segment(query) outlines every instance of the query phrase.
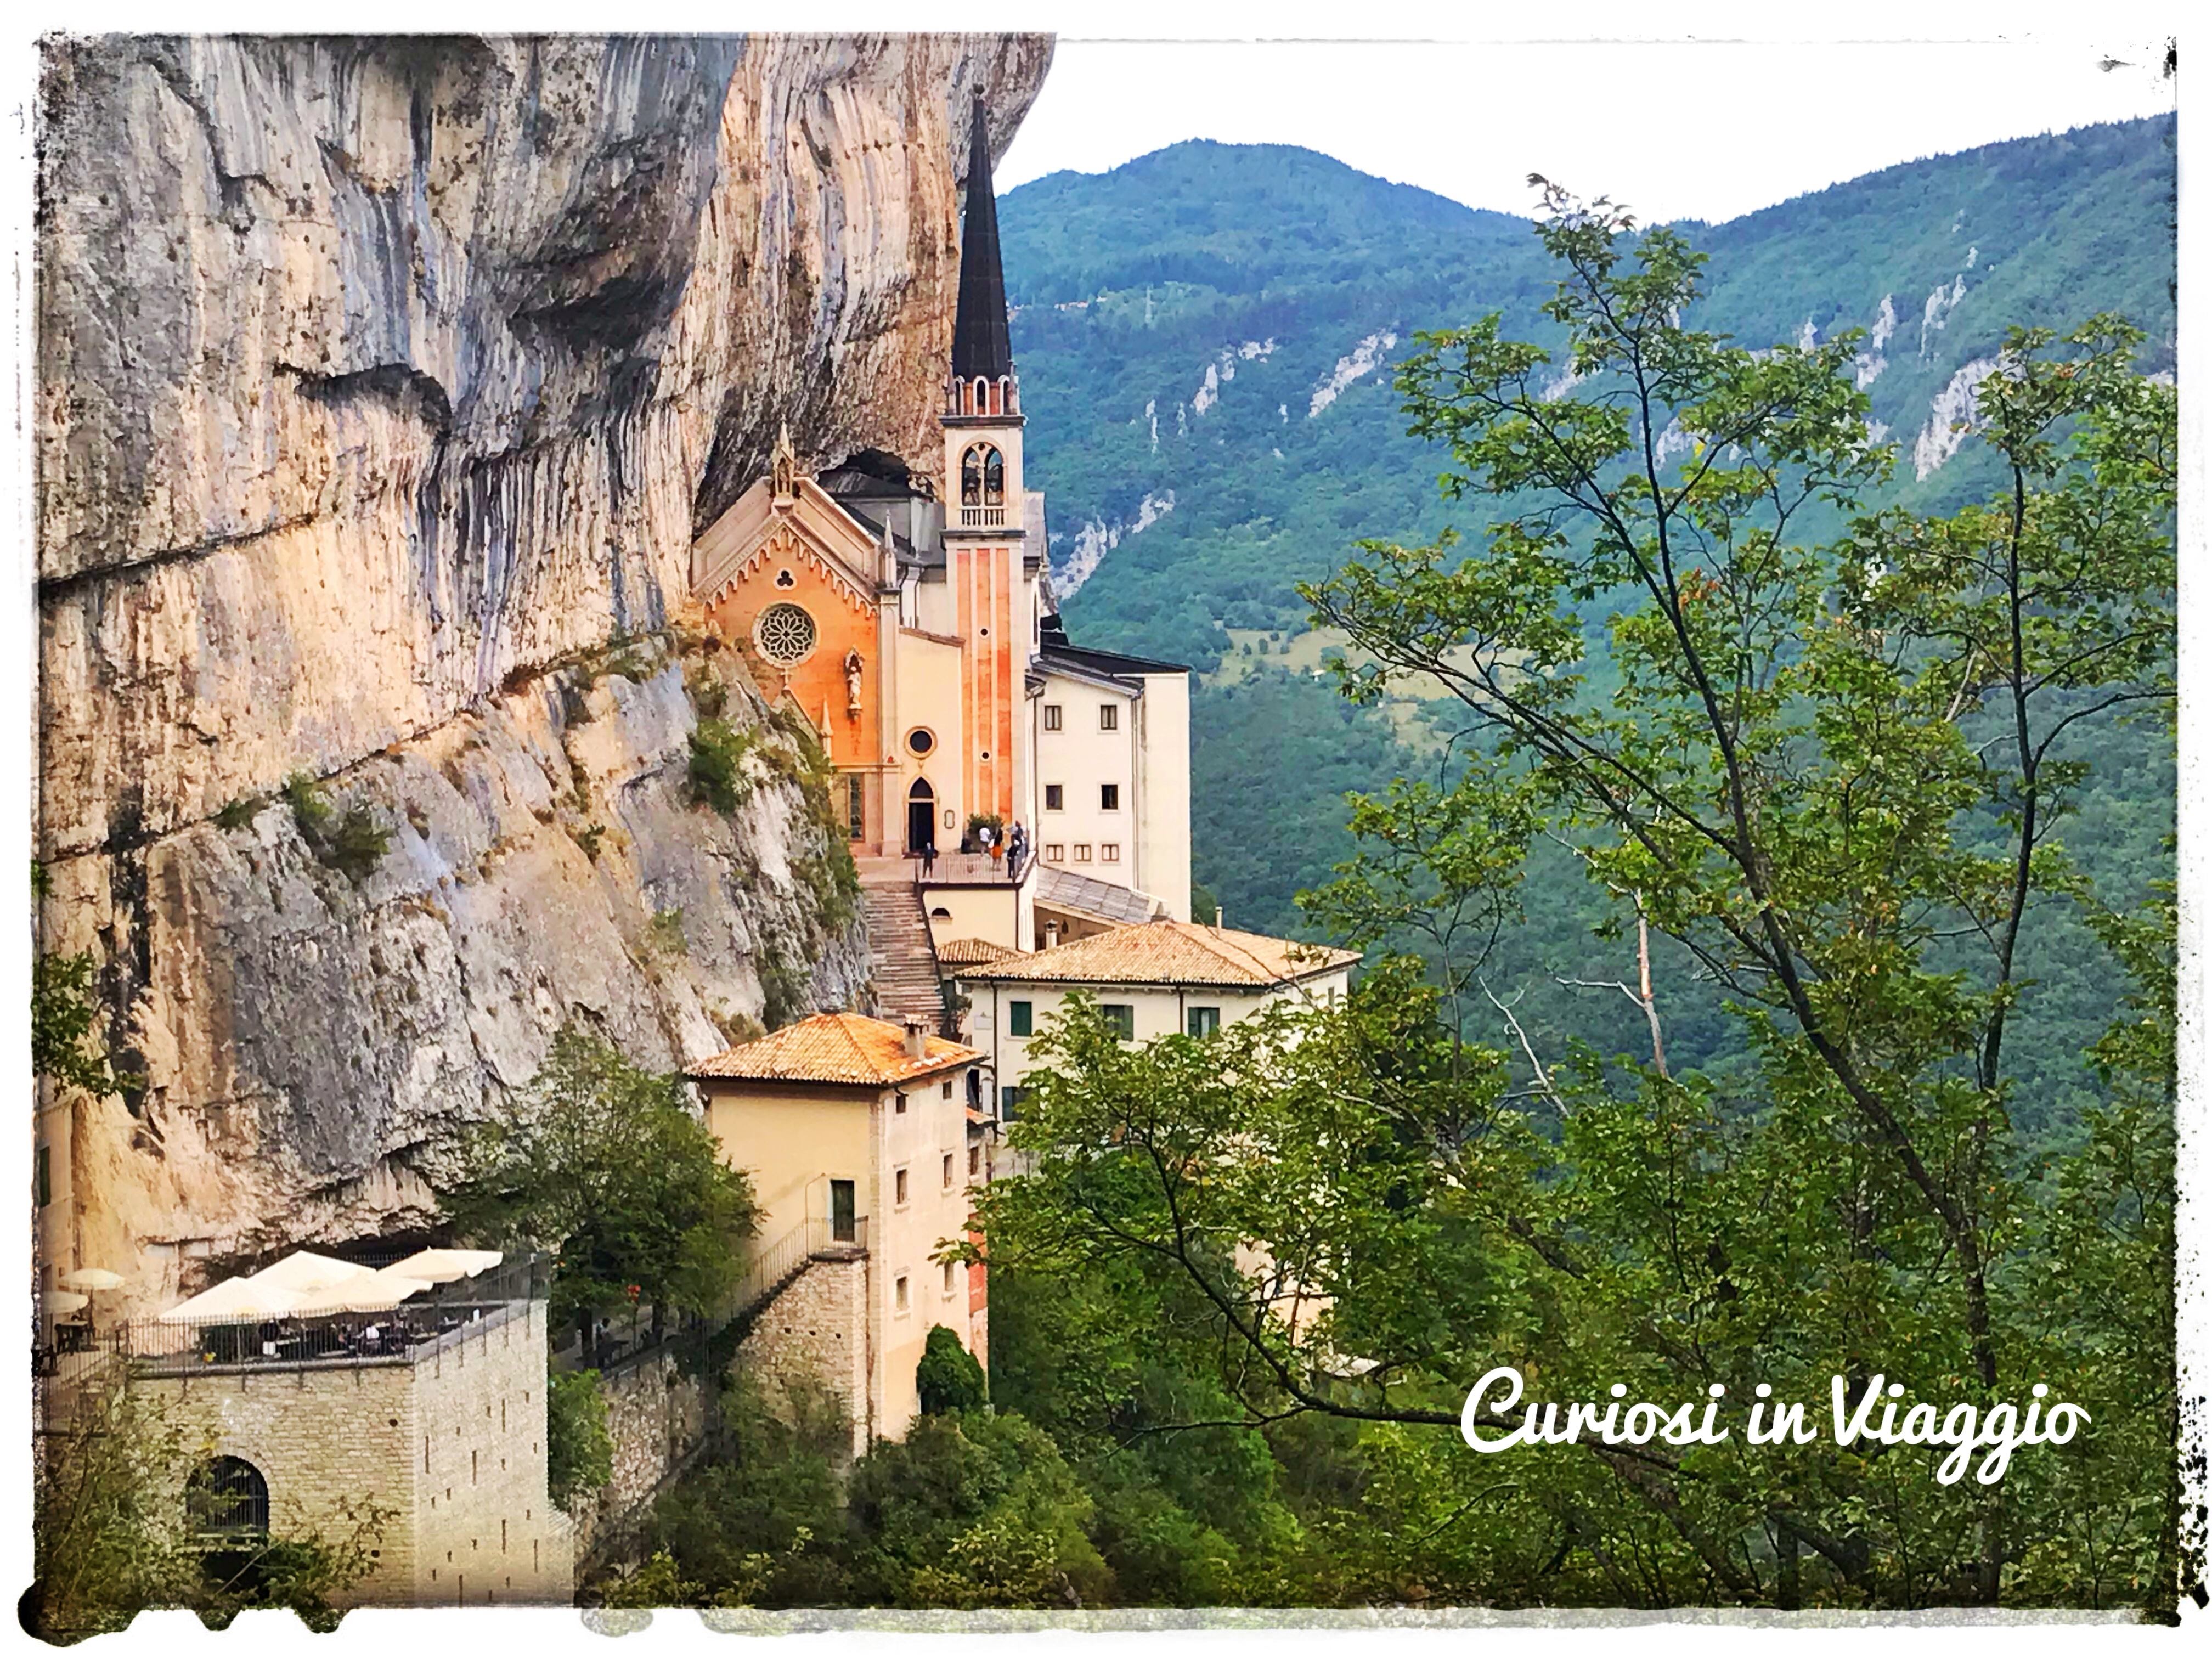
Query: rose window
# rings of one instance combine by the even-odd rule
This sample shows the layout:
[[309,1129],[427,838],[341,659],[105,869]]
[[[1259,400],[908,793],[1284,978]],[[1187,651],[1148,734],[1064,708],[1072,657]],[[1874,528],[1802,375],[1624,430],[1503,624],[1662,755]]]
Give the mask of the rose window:
[[763,611],[757,626],[756,635],[759,649],[766,659],[781,665],[794,664],[806,657],[817,645],[817,635],[815,622],[806,611],[793,604],[780,603]]

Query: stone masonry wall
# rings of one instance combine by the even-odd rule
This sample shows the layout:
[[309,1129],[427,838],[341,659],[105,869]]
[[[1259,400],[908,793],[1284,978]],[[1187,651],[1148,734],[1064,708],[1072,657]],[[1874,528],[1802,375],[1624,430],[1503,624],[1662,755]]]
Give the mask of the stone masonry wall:
[[413,1378],[407,1364],[287,1370],[264,1369],[175,1379],[149,1379],[136,1384],[160,1403],[166,1420],[185,1430],[187,1447],[198,1462],[232,1455],[254,1465],[268,1483],[271,1528],[281,1535],[318,1530],[332,1538],[352,1531],[341,1510],[370,1503],[398,1513],[378,1541],[371,1575],[341,1600],[349,1604],[411,1605],[420,1553],[415,1517],[416,1490],[410,1450],[419,1440]]
[[576,1516],[576,1555],[582,1561],[619,1548],[661,1485],[685,1467],[703,1444],[709,1422],[708,1385],[701,1369],[683,1364],[697,1348],[672,1345],[659,1349],[601,1379],[613,1452],[610,1483],[597,1494],[597,1503]]
[[544,1307],[532,1304],[525,1316],[463,1330],[413,1367],[416,1394],[416,1431],[407,1454],[416,1462],[416,1570],[413,1605],[567,1605],[573,1600],[574,1543],[571,1524],[550,1501],[546,1482],[546,1335]]
[[353,1528],[346,1511],[370,1504],[393,1513],[377,1539],[370,1576],[338,1600],[341,1605],[567,1604],[573,1599],[574,1532],[545,1493],[544,1311],[541,1304],[518,1317],[489,1321],[414,1362],[289,1370],[258,1367],[140,1382],[181,1429],[196,1462],[229,1455],[254,1465],[268,1484],[271,1530],[281,1536],[319,1530],[335,1540]]
[[869,1379],[872,1358],[866,1322],[868,1261],[863,1257],[848,1261],[815,1261],[763,1311],[738,1349],[736,1364],[760,1378],[781,1382],[814,1380],[826,1386],[842,1407],[852,1429],[854,1455],[864,1455],[876,1427],[871,1407]]

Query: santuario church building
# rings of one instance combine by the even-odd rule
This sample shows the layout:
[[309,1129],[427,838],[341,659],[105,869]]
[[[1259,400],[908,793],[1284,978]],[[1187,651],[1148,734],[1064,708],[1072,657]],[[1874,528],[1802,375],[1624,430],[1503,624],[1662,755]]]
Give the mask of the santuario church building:
[[[872,450],[816,473],[783,441],[769,472],[701,535],[692,550],[691,586],[712,630],[739,649],[765,697],[793,708],[812,725],[838,775],[836,804],[860,860],[954,854],[977,818],[992,822],[1001,845],[1018,823],[1041,875],[992,933],[1017,949],[1083,929],[1090,883],[1114,890],[1089,907],[1111,921],[1189,915],[1188,669],[1075,647],[1060,629],[1050,583],[1043,496],[1024,486],[1021,394],[1012,358],[984,116],[979,103],[971,131],[959,289],[940,420],[943,444],[934,478]],[[940,906],[956,936],[976,928],[951,902]],[[1054,911],[1052,889],[1064,890],[1072,908]]]

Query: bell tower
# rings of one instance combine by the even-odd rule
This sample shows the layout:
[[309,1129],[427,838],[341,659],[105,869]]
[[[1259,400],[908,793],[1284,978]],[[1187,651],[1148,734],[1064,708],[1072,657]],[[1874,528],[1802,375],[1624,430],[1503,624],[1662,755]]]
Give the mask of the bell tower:
[[967,801],[1011,823],[1017,815],[1016,743],[1030,633],[1031,598],[1025,576],[1021,412],[1012,359],[990,163],[986,104],[980,94],[973,101],[956,319],[941,418],[945,441],[945,542],[948,580],[953,586],[966,663],[963,771]]

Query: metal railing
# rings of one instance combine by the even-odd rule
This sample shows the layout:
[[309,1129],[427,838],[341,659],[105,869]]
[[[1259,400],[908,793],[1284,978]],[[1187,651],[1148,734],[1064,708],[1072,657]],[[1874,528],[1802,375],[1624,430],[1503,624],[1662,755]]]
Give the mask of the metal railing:
[[527,1254],[477,1275],[436,1285],[392,1310],[180,1326],[149,1318],[115,1323],[92,1334],[88,1346],[149,1374],[167,1376],[258,1370],[417,1363],[465,1339],[485,1333],[548,1298],[551,1263],[543,1255]]
[[800,1220],[777,1239],[757,1250],[746,1274],[728,1298],[720,1316],[723,1322],[740,1316],[768,1300],[815,1259],[850,1259],[867,1254],[868,1217],[856,1217],[842,1232],[829,1218],[817,1216]]
[[913,857],[916,888],[940,885],[983,885],[1018,886],[1036,866],[1033,850],[1018,862],[1008,852],[995,860],[986,852],[939,852],[925,876],[923,860]]

